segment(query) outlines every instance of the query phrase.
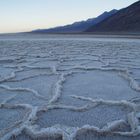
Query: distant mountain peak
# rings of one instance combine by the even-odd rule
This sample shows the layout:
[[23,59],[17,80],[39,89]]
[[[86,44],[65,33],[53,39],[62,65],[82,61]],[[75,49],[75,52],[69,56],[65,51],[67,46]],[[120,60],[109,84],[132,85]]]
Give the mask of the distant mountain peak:
[[105,19],[101,22],[97,24],[92,26],[88,29],[85,31],[90,32],[140,32],[140,1],[138,1],[133,4],[127,7],[120,10],[115,14]]

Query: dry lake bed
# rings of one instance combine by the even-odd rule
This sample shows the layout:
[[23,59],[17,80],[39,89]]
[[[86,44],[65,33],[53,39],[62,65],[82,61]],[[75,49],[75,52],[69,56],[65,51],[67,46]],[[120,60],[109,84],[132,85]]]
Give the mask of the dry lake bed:
[[17,35],[1,35],[0,38],[0,140],[136,140],[140,139],[140,41],[139,37],[100,36],[88,35],[43,35],[19,34]]

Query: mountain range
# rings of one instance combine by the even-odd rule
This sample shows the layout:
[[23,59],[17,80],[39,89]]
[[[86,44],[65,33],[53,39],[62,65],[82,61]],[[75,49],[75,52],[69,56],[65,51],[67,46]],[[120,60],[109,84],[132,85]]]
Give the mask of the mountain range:
[[125,8],[118,11],[118,12],[113,15],[109,17],[108,17],[101,22],[95,25],[92,25],[88,30],[87,28],[86,32],[140,32],[140,1],[137,2]]
[[33,31],[31,32],[40,33],[76,33],[83,32],[89,28],[90,27],[99,23],[108,17],[109,17],[117,12],[117,10],[115,9],[112,10],[108,12],[105,12],[97,17],[95,18],[91,18],[85,21],[83,21],[75,22],[75,23],[64,26],[57,27],[48,29],[42,29]]
[[140,0],[127,7],[119,10],[114,9],[108,12],[104,12],[104,13],[95,18],[91,18],[87,20],[83,21],[76,22],[72,24],[46,29],[40,29],[32,31],[31,33],[86,33],[105,32],[140,32]]

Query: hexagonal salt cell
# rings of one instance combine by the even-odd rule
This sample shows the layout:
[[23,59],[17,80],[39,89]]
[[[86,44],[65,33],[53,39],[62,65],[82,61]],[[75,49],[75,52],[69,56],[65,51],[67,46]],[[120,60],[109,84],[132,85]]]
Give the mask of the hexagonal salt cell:
[[79,60],[72,59],[72,60],[67,59],[69,60],[62,61],[61,65],[64,66],[78,66],[84,64],[82,63],[87,63],[91,60],[83,60],[85,59],[81,60],[83,59]]
[[83,66],[96,68],[101,68],[104,64],[102,62],[98,61],[91,61],[82,65]]
[[15,96],[17,94],[15,92],[11,91],[7,91],[6,89],[0,88],[0,103],[2,103],[6,100]]
[[26,116],[27,110],[23,108],[18,108],[18,107],[13,109],[1,108],[0,111],[0,131],[3,135],[6,131],[7,132],[14,129],[14,128],[19,127],[17,126],[21,123],[19,123],[16,125],[15,123],[24,120],[22,119],[26,119],[24,117]]
[[61,63],[58,68],[59,71],[70,70],[76,67],[80,66],[84,63],[88,63],[90,61],[88,60],[66,60],[62,62]]
[[49,60],[46,59],[45,61],[45,58],[41,60],[37,62],[36,61],[33,65],[32,63],[31,66],[38,67],[49,67],[47,68],[51,67],[50,68],[57,65],[58,61],[54,61],[52,60],[53,61]]
[[98,61],[94,60],[96,61],[88,60],[74,60],[70,61],[68,60],[66,61],[61,63],[60,67],[59,65],[59,70],[62,70],[60,71],[65,70],[74,70],[74,68],[82,67],[86,67],[101,68],[103,65],[104,64],[99,61]]
[[11,75],[11,73],[15,71],[17,69],[11,68],[7,68],[0,66],[0,81],[6,78]]
[[3,84],[7,85],[11,88],[18,88],[16,89],[20,88],[18,89],[22,88],[26,88],[30,90],[35,90],[33,91],[37,92],[46,99],[48,99],[49,100],[52,96],[53,87],[57,81],[58,80],[58,76],[56,75],[46,75],[48,76],[40,75],[42,76],[37,76],[27,79],[15,82],[4,82]]
[[49,69],[45,69],[33,68],[24,68],[24,70],[16,73],[16,77],[12,80],[17,80],[26,79],[31,77],[35,77],[40,75],[44,75],[47,74],[45,75],[49,74],[47,75],[51,74],[52,74],[52,73],[51,69],[47,68]]
[[59,124],[59,125],[71,127],[81,127],[85,125],[96,126],[101,128],[107,124],[109,122],[115,121],[121,119],[126,120],[126,116],[129,111],[124,107],[120,106],[116,106],[110,105],[112,106],[106,105],[99,105],[98,107],[92,108],[88,110],[82,111],[75,111],[68,109],[62,109],[60,108],[56,109],[52,109],[48,110],[45,112],[38,112],[37,116],[38,118],[37,122],[35,123],[38,124],[41,128],[50,127]]
[[13,65],[16,59],[16,57],[12,56],[14,57],[10,56],[8,58],[6,57],[1,57],[0,60],[0,65],[7,65],[13,63]]
[[28,104],[34,106],[42,106],[46,104],[47,104],[47,99],[46,101],[44,97],[44,99],[42,98],[37,97],[35,96],[30,92],[26,92],[22,91],[24,92],[14,92],[17,93],[16,96],[7,102],[9,104],[13,104],[11,105],[18,104]]
[[84,73],[76,73],[68,77],[63,85],[62,95],[60,99],[60,102],[64,104],[70,105],[74,105],[83,104],[79,99],[74,99],[71,97],[69,96],[74,95],[78,96],[89,97],[95,99],[114,100],[128,100],[135,97],[140,97],[140,96],[139,92],[137,92],[130,87],[128,81],[126,81],[121,77],[119,76],[117,72],[110,71],[94,70],[90,70],[92,71],[87,71]]
[[46,100],[40,99],[42,98],[37,97],[33,94],[31,93],[33,92],[30,92],[22,90],[23,91],[12,90],[2,89],[4,88],[0,87],[0,103],[5,103],[5,102],[9,104],[29,104],[33,106],[40,106],[46,103]]

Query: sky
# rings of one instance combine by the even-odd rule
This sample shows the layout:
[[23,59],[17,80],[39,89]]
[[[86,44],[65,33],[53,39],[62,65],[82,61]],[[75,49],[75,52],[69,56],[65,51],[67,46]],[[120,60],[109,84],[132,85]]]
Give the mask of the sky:
[[139,0],[0,0],[0,33],[20,32],[29,31],[36,29],[44,29],[57,26],[69,24],[75,22],[75,21],[86,20],[86,19],[96,17],[105,11],[109,11],[113,9],[120,9],[126,7],[135,2]]

